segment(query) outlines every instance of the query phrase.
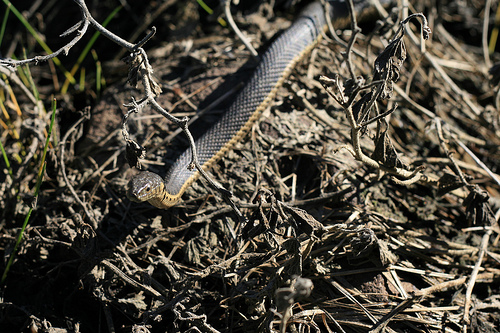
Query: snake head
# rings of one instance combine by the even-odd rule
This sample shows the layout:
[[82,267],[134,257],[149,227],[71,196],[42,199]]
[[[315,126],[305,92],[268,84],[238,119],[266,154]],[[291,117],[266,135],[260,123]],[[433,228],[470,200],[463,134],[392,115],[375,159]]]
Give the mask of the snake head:
[[147,201],[160,195],[163,189],[164,185],[163,179],[158,175],[154,173],[146,171],[143,171],[135,176],[130,180],[127,193],[127,197],[132,201],[137,202],[142,202]]

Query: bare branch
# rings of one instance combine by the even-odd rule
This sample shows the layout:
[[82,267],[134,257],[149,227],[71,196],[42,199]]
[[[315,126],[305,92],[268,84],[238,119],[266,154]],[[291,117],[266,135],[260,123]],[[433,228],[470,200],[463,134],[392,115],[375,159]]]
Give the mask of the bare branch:
[[[394,175],[394,179],[398,184],[407,185],[412,184],[422,179],[421,168],[417,168],[413,171],[409,171],[406,166],[399,159],[386,131],[380,131],[381,124],[386,123],[385,118],[394,112],[398,105],[379,114],[376,101],[391,98],[393,90],[393,83],[398,81],[400,69],[406,58],[406,48],[403,40],[404,32],[403,28],[410,19],[418,17],[422,20],[422,35],[426,40],[431,32],[424,15],[419,13],[410,16],[401,22],[395,38],[377,58],[374,63],[373,80],[370,84],[364,84],[364,79],[356,76],[351,60],[352,49],[359,31],[353,9],[353,1],[349,0],[348,5],[351,17],[351,25],[353,32],[346,49],[345,60],[350,73],[350,77],[345,84],[340,81],[340,76],[336,75],[333,80],[323,76],[319,79],[328,94],[338,102],[344,109],[345,114],[351,128],[351,143],[353,147],[348,150],[356,159],[369,166],[378,170]],[[373,123],[377,123],[376,148],[372,157],[368,157],[361,148],[361,137],[367,126]],[[363,90],[369,90],[365,95],[358,97]],[[376,114],[373,118],[368,118],[372,111]]]

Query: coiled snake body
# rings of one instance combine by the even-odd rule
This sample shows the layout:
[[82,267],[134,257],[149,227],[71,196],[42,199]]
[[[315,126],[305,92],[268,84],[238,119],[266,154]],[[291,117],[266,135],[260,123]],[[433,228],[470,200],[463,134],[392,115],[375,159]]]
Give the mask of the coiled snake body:
[[[219,121],[195,142],[199,161],[203,168],[207,169],[219,160],[230,149],[247,134],[264,109],[272,102],[278,89],[298,62],[316,45],[326,25],[324,8],[318,1],[307,6],[291,26],[281,36],[277,38],[263,55],[259,64],[248,82]],[[184,192],[200,175],[197,171],[188,169],[191,159],[191,149],[187,149],[178,159],[169,171],[165,179],[154,173],[146,171],[141,172],[130,180],[127,196],[133,201],[139,202],[147,201],[155,207],[166,209],[176,204]],[[348,12],[344,2],[336,1],[331,4],[331,14],[332,21],[336,26],[347,23]],[[355,12],[361,13],[370,6],[367,1],[361,1],[355,5]]]

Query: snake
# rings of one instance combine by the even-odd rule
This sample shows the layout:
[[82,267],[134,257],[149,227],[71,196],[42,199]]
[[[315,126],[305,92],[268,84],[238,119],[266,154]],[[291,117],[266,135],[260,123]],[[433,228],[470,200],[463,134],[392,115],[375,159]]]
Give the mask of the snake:
[[[279,88],[288,77],[298,62],[306,57],[321,39],[327,26],[324,6],[319,2],[313,2],[304,8],[289,28],[284,31],[268,48],[261,57],[259,63],[247,83],[236,96],[221,118],[195,142],[198,160],[203,170],[209,169],[223,157],[235,144],[243,139],[264,110],[271,104]],[[148,202],[159,209],[167,209],[175,205],[180,199],[183,194],[200,175],[199,171],[189,168],[192,159],[191,148],[188,148],[174,163],[164,179],[158,174],[148,171],[141,171],[130,179],[126,196],[132,201],[139,202]],[[349,13],[346,3],[340,0],[336,0],[331,3],[329,13],[332,24],[338,27],[349,23]],[[358,16],[363,15],[369,9],[373,9],[369,1],[356,1],[354,5],[354,11]]]

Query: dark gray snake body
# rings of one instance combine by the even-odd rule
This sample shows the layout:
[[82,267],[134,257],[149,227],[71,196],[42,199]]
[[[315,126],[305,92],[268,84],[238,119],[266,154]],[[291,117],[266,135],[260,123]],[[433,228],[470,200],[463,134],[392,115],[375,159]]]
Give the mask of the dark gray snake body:
[[[259,64],[251,78],[219,121],[195,142],[200,164],[204,169],[208,169],[249,132],[251,128],[262,112],[273,100],[277,90],[288,76],[297,63],[315,46],[326,26],[326,21],[323,7],[318,1],[307,6],[292,25],[281,36],[277,38],[263,55]],[[175,205],[187,188],[199,177],[199,173],[188,169],[191,159],[191,148],[182,154],[171,168],[164,180],[155,173],[144,171],[133,177],[129,184],[128,197],[134,201],[147,201],[156,207],[165,209]],[[332,10],[330,14],[336,26],[341,21],[347,21],[348,12],[344,2],[335,1],[331,6]],[[367,2],[363,1],[355,6],[357,12],[361,12],[368,7]]]

